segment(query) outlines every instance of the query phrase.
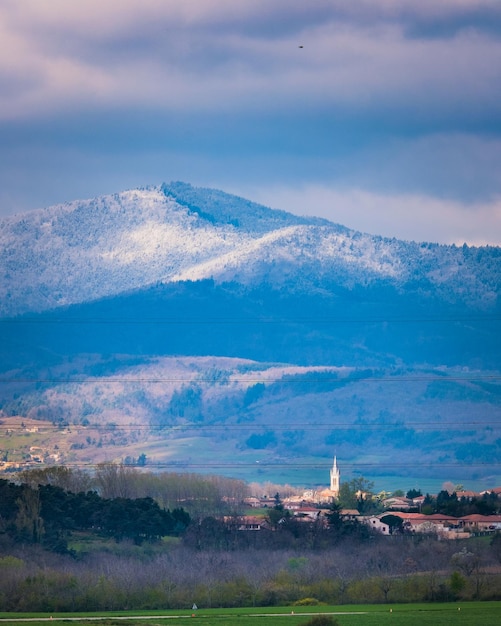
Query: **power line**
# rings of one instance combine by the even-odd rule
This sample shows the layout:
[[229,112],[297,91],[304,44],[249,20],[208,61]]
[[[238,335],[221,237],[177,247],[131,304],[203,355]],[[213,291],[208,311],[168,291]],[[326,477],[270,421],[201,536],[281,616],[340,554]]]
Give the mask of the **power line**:
[[[311,384],[330,383],[342,384],[358,382],[382,382],[386,383],[421,382],[478,382],[491,381],[496,382],[501,381],[501,374],[491,375],[490,374],[463,376],[401,376],[397,374],[388,376],[352,375],[338,376],[329,378],[325,377],[315,378],[310,377],[302,378],[300,374],[286,373],[281,377],[236,377],[223,372],[222,376],[205,377],[195,374],[190,378],[183,377],[125,378],[100,377],[72,378],[0,378],[0,384],[94,384],[98,383],[115,384],[126,384],[130,383],[141,384],[186,383],[216,383],[222,386],[228,386],[233,383],[242,383],[255,384],[259,383],[302,384]],[[276,367],[308,369],[308,366],[286,366],[277,365]],[[326,366],[324,371],[331,369],[342,369],[335,366]],[[320,366],[311,366],[317,370]],[[271,365],[270,370],[276,366]]]
[[488,315],[484,316],[452,316],[428,317],[362,318],[326,317],[322,318],[308,317],[284,317],[280,318],[270,317],[238,317],[133,317],[129,318],[125,317],[63,318],[0,318],[0,324],[10,325],[37,324],[63,324],[67,325],[80,324],[84,325],[97,324],[130,324],[134,325],[151,324],[167,324],[178,325],[199,324],[203,325],[212,324],[230,324],[234,325],[253,324],[273,325],[297,323],[340,324],[370,324],[389,323],[404,324],[411,323],[496,322],[501,321],[501,315]]
[[88,432],[94,430],[102,432],[129,431],[148,431],[153,434],[164,433],[169,430],[177,432],[189,430],[220,431],[277,430],[341,430],[345,429],[356,430],[398,430],[402,429],[407,430],[413,429],[434,431],[448,429],[483,428],[496,429],[501,428],[501,420],[496,420],[441,422],[422,422],[390,423],[383,424],[373,423],[340,422],[324,423],[277,423],[269,422],[265,423],[255,422],[244,424],[210,424],[198,423],[157,425],[136,423],[130,424],[105,423],[101,424],[91,423],[87,425],[79,424],[70,424],[62,426],[38,426],[32,423],[28,426],[0,424],[0,431],[26,431],[30,428],[37,428],[39,432],[59,432],[63,430]]
[[[322,462],[298,463],[294,461],[288,462],[284,459],[277,462],[258,461],[250,462],[234,462],[228,463],[216,462],[201,462],[197,463],[189,461],[154,462],[148,461],[146,466],[139,466],[143,469],[199,468],[204,469],[232,469],[256,467],[271,468],[285,468],[289,471],[293,469],[301,470],[306,469],[317,469],[321,470],[332,466],[332,459]],[[347,462],[342,463],[343,470],[352,470],[374,468],[411,469],[415,471],[416,467],[415,463],[396,463],[389,461],[387,462],[373,462],[369,463]],[[501,461],[477,461],[479,462],[435,463],[426,463],[426,469],[437,468],[441,469],[445,468],[484,467],[494,468],[501,467]],[[56,467],[81,468],[96,468],[103,465],[116,465],[115,463],[105,462],[66,462]],[[126,467],[135,467],[134,465],[122,464]],[[53,467],[48,465],[42,469]]]

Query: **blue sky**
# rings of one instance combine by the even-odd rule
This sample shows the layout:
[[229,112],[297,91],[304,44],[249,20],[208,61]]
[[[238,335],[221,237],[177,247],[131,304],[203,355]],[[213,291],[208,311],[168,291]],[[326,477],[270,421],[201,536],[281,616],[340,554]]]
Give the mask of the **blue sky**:
[[492,0],[143,0],[1,0],[0,17],[0,214],[6,215],[61,202],[176,180],[222,189],[271,206],[306,215],[318,215],[360,230],[409,240],[501,245],[501,1]]

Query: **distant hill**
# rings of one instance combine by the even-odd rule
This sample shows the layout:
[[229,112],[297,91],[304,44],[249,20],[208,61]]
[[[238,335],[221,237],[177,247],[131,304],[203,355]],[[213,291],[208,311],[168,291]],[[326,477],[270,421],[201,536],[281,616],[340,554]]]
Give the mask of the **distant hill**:
[[[64,460],[83,463],[124,458],[129,447],[146,452],[152,467],[184,466],[198,471],[210,466],[210,449],[218,451],[214,470],[255,479],[277,474],[286,482],[315,481],[316,469],[330,462],[334,450],[349,470],[369,475],[384,473],[464,479],[501,476],[501,436],[500,319],[501,249],[497,247],[460,247],[373,237],[318,218],[302,218],[217,191],[173,183],[44,209],[5,219],[0,224],[0,304],[1,406],[4,413],[52,421],[58,429],[70,423],[79,437]],[[89,427],[100,427],[103,438],[83,434]]]

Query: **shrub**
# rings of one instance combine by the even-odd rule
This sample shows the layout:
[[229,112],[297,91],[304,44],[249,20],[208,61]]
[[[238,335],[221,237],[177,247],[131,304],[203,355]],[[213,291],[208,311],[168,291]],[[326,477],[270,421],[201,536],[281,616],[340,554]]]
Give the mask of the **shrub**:
[[339,626],[339,622],[331,616],[325,615],[318,615],[313,617],[308,621],[303,623],[302,626]]
[[306,597],[301,599],[294,602],[294,606],[315,606],[320,604],[319,600],[315,598],[310,597]]

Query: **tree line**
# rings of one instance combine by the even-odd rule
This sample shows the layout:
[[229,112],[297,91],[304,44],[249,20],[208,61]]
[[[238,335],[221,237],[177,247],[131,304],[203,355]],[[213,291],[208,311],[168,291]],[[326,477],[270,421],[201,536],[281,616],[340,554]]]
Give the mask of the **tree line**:
[[[185,545],[198,550],[291,549],[322,549],[339,542],[348,537],[359,542],[366,541],[372,533],[367,526],[358,522],[342,519],[339,505],[333,502],[327,515],[308,522],[301,521],[284,508],[278,492],[263,518],[266,523],[260,532],[242,532],[241,501],[234,498],[223,497],[212,515],[200,514],[193,518],[185,508],[178,506],[171,509],[161,507],[151,495],[128,497],[126,475],[137,478],[139,474],[126,467],[121,469],[116,467],[102,468],[97,483],[101,489],[71,491],[68,487],[75,479],[70,470],[25,473],[22,477],[28,481],[19,484],[0,479],[0,530],[14,542],[39,544],[48,550],[63,553],[69,551],[68,546],[75,534],[84,532],[90,536],[111,538],[118,542],[128,539],[139,545],[144,542],[155,542],[166,536],[179,536]],[[204,499],[204,492],[199,492],[185,499],[189,507],[196,497]],[[103,497],[102,493],[120,493],[112,497]],[[66,488],[54,483],[58,481],[66,484]]]
[[[339,504],[333,503],[324,521],[302,522],[284,509],[278,492],[266,512],[266,531],[240,531],[241,514],[236,506],[243,489],[239,481],[207,480],[209,487],[202,488],[203,477],[157,477],[125,466],[101,466],[92,476],[66,468],[53,468],[17,475],[15,483],[0,479],[0,611],[83,611],[87,610],[189,608],[195,602],[200,608],[323,602],[334,604],[372,602],[438,601],[456,599],[501,599],[501,535],[464,541],[438,541],[436,537],[396,535],[387,538],[371,532],[366,526],[342,518]],[[362,500],[359,487],[370,488],[368,483],[357,479],[346,493]],[[155,488],[167,500],[177,505],[165,508],[153,495]],[[177,488],[168,498],[162,480]],[[210,506],[197,504],[213,497]]]
[[178,535],[187,528],[190,522],[190,516],[183,508],[163,509],[151,497],[137,498],[104,498],[94,491],[73,493],[53,485],[39,485],[35,488],[25,483],[18,485],[2,479],[0,483],[0,531],[6,534],[13,542],[38,543],[55,552],[67,552],[67,539],[71,533],[80,531],[105,537],[110,537],[118,541],[131,538],[137,545],[145,541],[157,540],[167,535]]

